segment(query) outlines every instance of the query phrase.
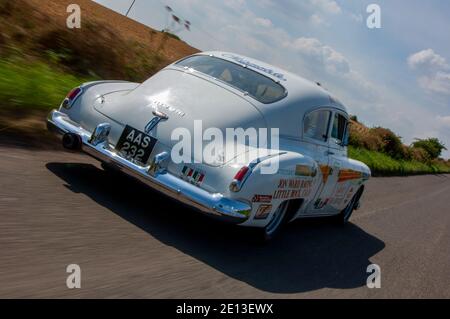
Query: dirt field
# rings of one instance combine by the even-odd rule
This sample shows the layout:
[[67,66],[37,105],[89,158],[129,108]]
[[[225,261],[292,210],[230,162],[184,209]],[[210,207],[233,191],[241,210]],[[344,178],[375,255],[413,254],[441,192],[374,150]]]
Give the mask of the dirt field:
[[[46,1],[38,0],[23,0],[34,7],[40,14],[49,16],[56,24],[64,24],[67,17],[66,9],[69,4],[76,3],[80,5],[82,12],[82,19],[86,19],[87,21],[94,20],[98,23],[102,24],[110,30],[126,39],[134,40],[153,51],[157,49],[162,33],[109,9],[98,4],[90,0],[79,0],[75,1],[71,0]],[[164,53],[169,60],[176,60],[199,51],[185,43],[170,38],[164,48]],[[152,37],[152,31],[156,33]]]

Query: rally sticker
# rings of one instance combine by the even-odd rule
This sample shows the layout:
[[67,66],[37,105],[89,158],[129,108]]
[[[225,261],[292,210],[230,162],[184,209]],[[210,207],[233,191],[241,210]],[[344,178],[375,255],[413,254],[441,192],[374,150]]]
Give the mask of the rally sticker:
[[182,178],[192,184],[197,185],[201,185],[205,178],[205,174],[201,172],[188,167],[189,166],[184,166],[182,170]]
[[266,219],[269,215],[272,209],[272,205],[268,205],[264,204],[262,205],[260,205],[255,215],[255,219]]
[[280,179],[278,185],[277,189],[274,193],[273,198],[276,199],[286,199],[305,198],[309,196],[311,192],[312,186],[312,180],[292,179]]
[[265,195],[255,194],[252,199],[252,202],[259,203],[270,203],[272,200],[272,195]]

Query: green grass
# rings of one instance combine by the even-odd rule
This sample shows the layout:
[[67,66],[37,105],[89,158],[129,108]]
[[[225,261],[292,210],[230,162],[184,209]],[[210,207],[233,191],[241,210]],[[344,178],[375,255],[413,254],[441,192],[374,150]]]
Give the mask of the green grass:
[[416,161],[411,161],[397,160],[387,155],[382,153],[359,148],[349,147],[348,157],[361,161],[370,167],[373,176],[397,176],[408,175],[429,174],[450,173],[450,166],[443,164],[427,164]]
[[51,67],[50,65],[44,62],[34,61],[27,61],[23,58],[13,58],[0,60],[0,107],[11,106],[16,106],[34,109],[49,109],[58,107],[61,102],[70,90],[84,82],[90,81],[88,79],[79,77],[65,73],[56,68]]

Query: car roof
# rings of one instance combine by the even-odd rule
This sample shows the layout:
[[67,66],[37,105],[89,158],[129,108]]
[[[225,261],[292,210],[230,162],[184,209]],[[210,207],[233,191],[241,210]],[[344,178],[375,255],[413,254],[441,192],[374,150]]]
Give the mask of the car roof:
[[[300,76],[280,68],[258,60],[234,53],[221,51],[208,51],[198,53],[193,55],[207,55],[219,58],[235,63],[240,64],[265,76],[270,78],[284,86],[287,91],[287,96],[281,100],[268,104],[264,104],[252,99],[252,103],[264,116],[269,127],[275,127],[280,128],[280,133],[284,135],[294,136],[298,136],[300,123],[306,114],[320,108],[333,108],[341,111],[347,113],[346,107],[328,91],[319,84],[306,79]],[[292,121],[293,117],[298,120]]]
[[307,97],[310,98],[314,96],[318,99],[322,99],[324,103],[339,109],[346,111],[345,106],[331,93],[322,87],[319,83],[311,81],[281,68],[249,57],[234,53],[221,51],[209,51],[196,54],[198,55],[208,55],[212,56],[243,65],[265,76],[270,78],[284,86],[288,92],[288,96],[279,102],[286,103],[293,100],[300,101]]

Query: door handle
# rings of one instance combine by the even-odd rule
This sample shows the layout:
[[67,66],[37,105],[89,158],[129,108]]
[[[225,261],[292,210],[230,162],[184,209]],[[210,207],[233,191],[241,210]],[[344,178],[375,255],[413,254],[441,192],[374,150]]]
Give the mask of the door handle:
[[330,151],[327,151],[326,154],[329,155],[335,155],[335,153]]

